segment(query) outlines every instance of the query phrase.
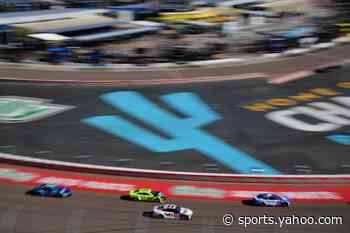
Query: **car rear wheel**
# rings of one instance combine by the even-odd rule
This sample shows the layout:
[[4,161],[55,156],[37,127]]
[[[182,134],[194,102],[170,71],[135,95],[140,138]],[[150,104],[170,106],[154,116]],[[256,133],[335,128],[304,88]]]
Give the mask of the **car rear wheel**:
[[190,218],[189,217],[185,215],[181,215],[180,218],[182,220],[189,220]]

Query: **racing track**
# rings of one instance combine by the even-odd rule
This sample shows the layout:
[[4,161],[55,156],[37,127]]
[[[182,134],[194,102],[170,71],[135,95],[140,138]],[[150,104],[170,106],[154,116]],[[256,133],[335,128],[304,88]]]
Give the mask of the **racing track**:
[[[294,233],[306,232],[311,233],[349,233],[350,207],[343,205],[325,206],[299,205],[288,208],[265,208],[246,206],[239,203],[232,203],[216,201],[209,202],[199,201],[176,200],[177,204],[194,210],[195,215],[192,221],[160,220],[142,216],[142,212],[150,210],[154,204],[150,203],[123,201],[116,195],[76,191],[72,197],[67,199],[41,198],[23,195],[28,187],[0,184],[0,233],[7,233],[176,233],[215,233],[228,232],[271,233],[283,232]],[[261,216],[265,214],[269,216],[289,216],[293,215],[300,216],[343,216],[343,225],[290,225],[280,228],[276,225],[250,225],[245,230],[243,225],[223,226],[221,218],[226,213],[233,213],[236,217],[243,216]]]
[[[75,107],[55,115],[46,117],[40,120],[21,123],[0,123],[1,148],[18,155],[54,160],[100,165],[162,170],[168,170],[198,172],[206,172],[207,164],[215,165],[215,172],[226,173],[235,172],[249,174],[252,168],[261,168],[268,172],[270,166],[284,174],[306,174],[298,171],[305,167],[309,174],[349,174],[349,146],[336,143],[326,137],[336,134],[348,134],[349,125],[347,121],[336,127],[322,132],[309,131],[309,126],[321,122],[328,122],[322,118],[317,118],[322,112],[315,115],[299,114],[297,119],[304,124],[302,128],[295,128],[279,122],[267,116],[303,106],[306,110],[314,109],[308,106],[318,103],[333,104],[338,97],[349,101],[348,76],[350,69],[346,67],[282,85],[271,85],[262,80],[246,80],[188,84],[181,84],[139,87],[103,87],[60,84],[33,84],[17,82],[1,82],[1,96],[18,96],[22,98],[36,98],[52,100],[52,104]],[[182,119],[190,119],[196,123],[204,121],[194,128],[186,123],[168,127],[176,122],[186,122]],[[270,106],[262,112],[247,107],[261,104]],[[165,150],[158,146],[165,142],[173,147]],[[120,128],[137,127],[137,131],[128,129],[126,136]],[[186,145],[180,138],[197,138]],[[263,164],[249,162],[248,157],[255,158]],[[198,110],[186,112],[182,106]],[[116,117],[128,124],[116,122]],[[175,104],[165,99],[170,96]],[[276,102],[276,107],[265,103]],[[247,168],[243,172],[239,171],[241,166]],[[167,112],[167,115],[158,114],[159,111]],[[309,93],[305,99],[301,93]],[[147,136],[150,134],[155,135],[155,139]],[[348,85],[342,89],[341,83]],[[319,91],[312,94],[310,90]],[[236,160],[240,159],[239,167]],[[343,112],[349,111],[343,107]]]
[[[271,233],[278,232],[299,233],[303,232],[314,233],[328,233],[332,232],[341,233],[348,233],[350,228],[349,221],[350,216],[349,205],[326,206],[298,205],[288,209],[259,208],[244,206],[239,203],[231,203],[215,201],[210,202],[182,200],[176,200],[178,204],[193,209],[196,215],[192,221],[188,222],[166,221],[147,218],[142,216],[142,211],[148,211],[153,205],[149,203],[137,203],[120,200],[118,196],[110,194],[93,193],[78,191],[74,193],[73,197],[65,200],[36,198],[24,195],[28,187],[6,184],[0,184],[0,233],[81,233],[156,232],[181,232],[186,233],[203,232],[207,233],[222,232],[232,232]],[[340,61],[349,58],[349,46],[344,46],[330,51],[320,52],[317,57],[313,54],[306,55],[306,59],[294,58],[286,59],[277,63],[219,68],[211,68],[171,71],[141,73],[137,72],[123,73],[123,77],[117,77],[122,79],[141,78],[162,78],[195,77],[203,75],[224,75],[245,72],[264,72],[273,70],[275,77],[295,70],[304,69],[307,65],[316,66],[326,62]],[[235,225],[228,227],[222,226],[221,217],[225,212],[230,212],[238,216],[261,216],[265,214],[277,216],[282,216],[294,214],[300,216],[343,216],[345,224],[329,226],[321,225],[296,225],[285,227],[281,229],[277,226],[270,226],[264,225],[250,226],[246,229],[241,226]],[[0,74],[2,78],[13,78],[72,79],[72,72],[57,72],[30,70],[23,70],[15,68],[7,68],[1,67]],[[99,76],[97,72],[82,72],[75,76],[81,79],[92,80]],[[103,78],[108,79],[116,79],[116,74],[108,71]],[[284,66],[284,70],[279,69]]]

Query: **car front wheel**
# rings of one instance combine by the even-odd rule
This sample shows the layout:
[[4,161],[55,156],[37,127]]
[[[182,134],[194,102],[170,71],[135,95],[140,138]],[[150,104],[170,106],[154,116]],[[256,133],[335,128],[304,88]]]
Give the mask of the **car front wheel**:
[[156,214],[156,216],[154,213],[153,215],[155,218],[164,219],[164,217],[165,216],[161,215]]
[[288,207],[288,203],[282,203],[281,206],[284,207]]

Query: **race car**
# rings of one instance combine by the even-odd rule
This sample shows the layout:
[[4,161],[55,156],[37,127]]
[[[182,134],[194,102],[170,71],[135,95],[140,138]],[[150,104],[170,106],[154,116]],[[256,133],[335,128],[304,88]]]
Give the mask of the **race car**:
[[163,203],[166,199],[165,195],[161,192],[155,191],[150,190],[152,189],[145,189],[147,188],[143,189],[131,190],[129,193],[129,195],[132,200],[144,201],[157,202]]
[[28,190],[27,194],[31,195],[47,197],[53,197],[64,198],[68,197],[72,195],[72,191],[68,188],[60,185],[52,184],[42,184],[29,191]]
[[260,194],[259,194],[251,200],[251,202],[253,205],[271,207],[286,207],[290,206],[291,203],[287,196],[282,196],[282,197],[276,194],[272,193],[262,193]]
[[153,207],[152,216],[157,218],[172,219],[188,220],[192,219],[193,211],[189,209],[181,207],[176,206],[178,205],[172,204],[164,204],[166,205],[161,205]]

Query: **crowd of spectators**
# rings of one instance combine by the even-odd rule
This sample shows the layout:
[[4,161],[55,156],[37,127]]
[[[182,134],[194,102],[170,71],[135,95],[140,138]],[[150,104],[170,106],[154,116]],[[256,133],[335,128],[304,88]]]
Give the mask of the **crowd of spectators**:
[[[161,30],[149,35],[140,35],[126,39],[97,43],[92,46],[70,43],[36,44],[31,41],[19,46],[0,48],[0,59],[13,61],[48,62],[54,64],[60,64],[65,62],[84,63],[99,65],[109,63],[119,64],[124,63],[145,64],[163,62],[187,62],[197,60],[205,60],[263,53],[280,53],[290,49],[308,47],[315,43],[328,42],[344,33],[335,25],[341,20],[346,20],[346,12],[350,12],[343,8],[339,11],[339,6],[334,8],[335,14],[329,15],[330,20],[309,19],[309,20],[287,28],[276,30],[270,28],[266,30],[243,28],[229,35],[225,34],[222,27],[204,27],[189,24],[181,25],[177,23],[169,24]],[[272,25],[286,25],[300,16],[285,13],[274,19]],[[65,3],[79,3],[82,1],[66,0]],[[330,0],[339,4],[343,1]],[[89,2],[108,2],[106,1],[84,1]],[[136,41],[147,42],[142,44],[136,43]]]

